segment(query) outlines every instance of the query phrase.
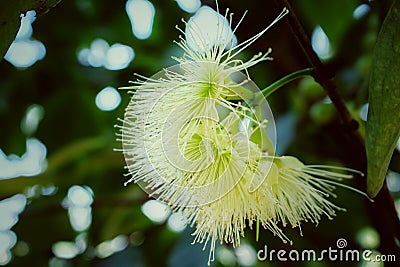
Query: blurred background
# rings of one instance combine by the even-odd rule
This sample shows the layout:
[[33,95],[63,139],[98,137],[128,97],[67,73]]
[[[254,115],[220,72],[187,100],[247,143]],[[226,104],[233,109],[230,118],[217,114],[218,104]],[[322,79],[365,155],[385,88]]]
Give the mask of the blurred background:
[[[171,214],[164,204],[150,199],[137,185],[122,186],[126,180],[123,154],[113,150],[122,146],[116,139],[114,126],[122,116],[131,96],[119,87],[128,86],[134,72],[149,77],[166,67],[175,64],[170,55],[182,55],[172,40],[178,40],[177,24],[184,29],[181,17],[187,21],[203,4],[215,8],[215,1],[185,0],[105,0],[62,1],[48,13],[36,18],[34,10],[22,15],[20,31],[0,65],[0,266],[49,266],[53,267],[86,266],[150,267],[157,266],[207,266],[208,250],[203,251],[201,245],[191,245],[193,229],[187,226],[179,214]],[[374,43],[382,21],[391,1],[303,0],[292,4],[312,40],[313,47],[321,59],[335,72],[339,90],[363,132],[368,108],[368,75]],[[310,164],[325,164],[358,168],[362,163],[346,136],[330,100],[311,77],[288,84],[268,99],[274,113],[278,132],[278,154],[293,155]],[[268,245],[269,249],[310,249],[321,250],[336,246],[338,238],[345,238],[352,249],[372,249],[376,254],[385,243],[385,234],[374,213],[373,204],[357,193],[339,188],[334,202],[348,211],[338,213],[333,222],[326,218],[317,226],[305,223],[302,227],[303,238],[298,229],[283,229],[294,242],[293,246],[284,244],[266,230],[260,231],[260,240],[255,242],[255,231],[248,231],[240,247],[218,246],[214,266],[337,266],[331,262],[273,262],[257,260],[257,251]],[[261,89],[283,76],[308,66],[307,61],[285,21],[281,21],[240,56],[245,61],[254,53],[272,48],[274,61],[259,64],[249,70],[250,76]],[[244,12],[249,11],[235,35],[240,43],[267,27],[281,11],[272,2],[261,6],[259,1],[220,1],[219,6],[222,14],[228,6],[235,15],[233,21],[235,26]],[[387,185],[396,200],[395,204],[400,210],[400,141],[387,178]],[[343,262],[339,266],[384,266],[379,263]],[[363,179],[345,182],[362,189]]]

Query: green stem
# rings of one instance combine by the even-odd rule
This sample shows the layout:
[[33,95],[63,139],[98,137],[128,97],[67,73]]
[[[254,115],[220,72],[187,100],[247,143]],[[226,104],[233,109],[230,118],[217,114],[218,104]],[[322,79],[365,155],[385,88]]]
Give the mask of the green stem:
[[274,92],[285,85],[294,80],[300,78],[307,76],[311,76],[314,70],[313,68],[306,68],[289,74],[276,81],[267,87],[257,92],[253,92],[247,88],[242,86],[235,88],[235,93],[238,95],[227,98],[227,100],[251,100],[250,102],[254,104],[258,104]]
[[294,80],[300,78],[307,76],[312,75],[313,69],[314,68],[307,68],[292,73],[278,80],[262,90],[261,91],[263,96],[266,98],[274,92],[281,87]]

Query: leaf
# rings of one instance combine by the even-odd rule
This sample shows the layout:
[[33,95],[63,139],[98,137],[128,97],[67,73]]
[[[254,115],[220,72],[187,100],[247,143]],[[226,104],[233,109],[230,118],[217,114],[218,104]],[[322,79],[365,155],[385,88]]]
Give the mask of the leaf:
[[366,144],[368,168],[367,189],[369,196],[375,197],[382,187],[390,161],[398,139],[400,135],[400,81],[399,77],[400,63],[400,0],[396,0],[390,9],[381,28],[374,51],[371,69],[369,87],[369,112],[366,127]]

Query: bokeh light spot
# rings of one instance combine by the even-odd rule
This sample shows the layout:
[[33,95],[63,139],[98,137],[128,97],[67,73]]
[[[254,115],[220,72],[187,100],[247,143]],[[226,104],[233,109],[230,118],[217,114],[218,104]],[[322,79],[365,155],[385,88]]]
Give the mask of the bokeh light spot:
[[358,20],[359,19],[360,19],[366,15],[368,14],[371,9],[371,7],[367,4],[360,4],[353,12],[353,17]]
[[80,207],[86,207],[91,205],[93,201],[93,196],[91,191],[84,187],[75,185],[71,187],[70,187],[68,191],[68,198],[72,205]]
[[237,260],[240,266],[252,266],[256,263],[257,259],[256,252],[254,248],[251,245],[244,243],[235,249],[235,253],[237,257]]
[[11,250],[8,250],[4,251],[0,251],[0,265],[3,266],[7,265],[11,260],[12,259],[12,255],[10,251]]
[[170,213],[170,211],[166,204],[156,200],[149,200],[142,205],[141,209],[144,215],[147,217],[152,221],[156,223],[163,223],[168,217]]
[[52,251],[55,256],[59,258],[66,259],[71,259],[77,256],[79,252],[79,251],[74,242],[60,241],[52,245]]
[[3,211],[0,206],[0,213],[1,217],[0,224],[0,231],[4,230],[8,230],[9,229],[14,225],[16,224],[18,220],[17,216],[14,215]]
[[386,264],[382,261],[376,261],[377,257],[379,257],[379,259],[382,255],[380,252],[373,250],[372,249],[371,254],[368,255],[369,261],[362,259],[363,260],[360,266],[363,267],[384,267],[385,265]]
[[152,32],[153,22],[154,21],[155,9],[153,5],[150,1],[144,0],[128,0],[126,3],[126,11],[130,20],[132,28],[132,31],[135,37],[139,39],[145,39],[149,38]]
[[110,70],[120,70],[128,67],[131,62],[134,58],[135,54],[133,49],[129,46],[118,43],[116,43],[110,46],[104,39],[99,38],[92,41],[90,48],[83,48],[77,52],[77,58],[81,65],[85,66],[100,67],[104,67]]
[[89,207],[79,207],[73,206],[68,209],[68,212],[71,225],[74,230],[79,231],[83,231],[87,229],[91,225],[92,219],[91,212],[91,208]]
[[185,219],[181,213],[177,212],[178,213],[172,213],[168,219],[167,224],[168,228],[173,231],[176,232],[181,232],[185,229],[187,224],[187,220]]
[[142,232],[136,231],[138,232],[134,232],[129,235],[129,241],[131,245],[135,246],[139,246],[144,242],[145,238]]
[[17,194],[9,198],[0,201],[0,231],[6,231],[12,228],[18,221],[18,216],[25,208],[27,201],[25,196],[21,194]]
[[43,196],[49,196],[53,195],[57,192],[58,188],[54,185],[51,184],[51,185],[41,187],[40,190],[40,194]]
[[16,244],[17,240],[16,234],[12,231],[8,230],[9,231],[0,231],[0,252],[6,251],[9,250]]
[[228,20],[211,8],[207,6],[204,6],[197,10],[197,11],[193,17],[189,21],[186,28],[185,33],[187,43],[190,48],[199,52],[208,51],[212,46],[217,45],[227,45],[226,50],[236,45],[237,41],[236,37],[230,27]]
[[233,251],[224,246],[219,246],[216,251],[216,259],[224,266],[235,266],[236,262],[236,257]]
[[80,64],[84,66],[90,66],[90,64],[88,60],[91,52],[92,51],[88,48],[84,48],[80,50],[79,50],[77,54],[77,57]]
[[365,227],[358,231],[356,235],[356,239],[361,246],[366,249],[374,249],[378,247],[380,243],[380,239],[379,235],[377,231],[371,227]]
[[90,52],[87,59],[89,64],[94,67],[100,67],[104,65],[106,54],[109,48],[109,44],[104,40],[99,38],[100,39],[95,39],[91,44],[90,48]]
[[[7,265],[11,260],[12,259],[11,248],[13,248],[17,241],[17,237],[15,233],[16,232],[10,231],[12,230],[2,231],[0,229],[0,265]],[[1,215],[0,213],[0,218],[2,218]]]
[[389,171],[386,177],[387,184],[389,191],[395,193],[400,191],[400,173],[398,173],[393,171]]
[[127,236],[123,235],[119,235],[117,236],[111,240],[110,244],[112,249],[116,252],[124,250],[129,244],[129,240]]
[[75,185],[70,187],[68,191],[67,198],[62,202],[63,206],[68,209],[69,219],[70,219],[70,223],[73,229],[77,231],[83,231],[89,228],[92,222],[92,210],[90,206],[93,202],[93,192],[90,187],[86,186],[81,186]]
[[397,213],[397,214],[400,220],[400,198],[398,199],[396,199],[395,202],[395,206]]
[[85,232],[81,232],[83,233],[78,234],[75,239],[75,244],[79,251],[79,253],[83,253],[87,248],[88,247],[87,240],[87,233]]
[[25,13],[25,15],[21,13],[21,24],[15,39],[9,48],[4,58],[7,61],[17,68],[21,68],[22,69],[30,67],[38,61],[44,58],[46,53],[46,49],[43,43],[39,41],[31,39],[33,33],[32,24],[35,20],[36,12],[32,10]]
[[32,25],[36,18],[36,12],[33,10],[29,10],[31,11],[27,11],[26,14],[21,16],[21,22],[19,30],[16,37],[16,40],[31,38],[33,32]]
[[47,151],[46,146],[37,139],[31,138],[26,140],[26,153],[20,157],[12,154],[8,156],[0,149],[0,169],[2,170],[0,174],[0,180],[2,179],[13,178],[21,176],[34,176],[41,173],[45,169],[46,165],[46,157]]
[[360,117],[363,121],[367,121],[368,114],[369,104],[370,103],[366,103],[361,107],[360,112]]
[[127,239],[129,238],[124,235],[120,235],[113,238],[115,239],[105,241],[99,244],[96,248],[96,255],[100,258],[105,258],[110,256],[115,253],[124,250],[129,244],[129,240]]
[[106,54],[105,68],[109,69],[110,70],[118,70],[126,68],[129,64],[134,58],[134,51],[131,47],[117,43],[111,46],[108,50]]
[[314,50],[321,59],[329,59],[332,55],[332,51],[329,39],[325,32],[323,30],[320,26],[317,26],[314,30],[311,38],[312,46]]
[[40,122],[43,118],[44,114],[44,108],[40,105],[35,104],[28,107],[25,115],[21,122],[21,128],[22,132],[26,135],[31,135],[36,132],[37,129]]
[[201,1],[199,0],[176,0],[179,7],[184,11],[189,13],[193,13],[195,12],[199,9],[201,5]]
[[33,65],[39,60],[43,59],[46,53],[46,49],[43,43],[39,41],[35,40],[23,39],[25,40],[18,40],[13,42],[9,48],[4,58],[6,60],[16,67],[19,68],[27,68]]
[[22,257],[28,255],[29,251],[30,251],[30,247],[29,246],[26,242],[22,241],[18,241],[14,247],[13,249],[13,253],[17,256]]
[[107,87],[103,89],[96,95],[96,97],[95,102],[97,107],[101,110],[104,111],[111,111],[117,108],[121,102],[121,97],[119,93],[115,88],[111,87]]

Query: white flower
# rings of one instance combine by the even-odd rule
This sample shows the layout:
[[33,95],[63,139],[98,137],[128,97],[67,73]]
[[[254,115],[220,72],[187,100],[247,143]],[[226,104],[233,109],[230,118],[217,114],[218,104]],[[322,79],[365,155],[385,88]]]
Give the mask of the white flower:
[[[207,125],[213,125],[214,129],[221,127],[222,120],[232,112],[238,121],[249,121],[251,126],[246,140],[257,139],[263,141],[262,148],[265,153],[274,154],[273,146],[266,136],[265,129],[270,118],[261,112],[269,109],[266,103],[256,103],[257,107],[252,107],[251,99],[259,92],[248,76],[244,76],[239,72],[269,58],[270,49],[265,53],[256,55],[246,62],[236,59],[236,55],[242,51],[261,36],[270,27],[286,14],[288,10],[284,10],[272,24],[258,34],[244,42],[232,47],[232,39],[226,37],[226,28],[227,19],[217,15],[217,35],[211,43],[208,35],[201,31],[196,16],[187,23],[186,34],[197,37],[190,38],[198,49],[192,49],[182,36],[178,45],[184,50],[184,55],[176,59],[179,64],[164,70],[152,78],[137,82],[132,88],[136,90],[126,111],[121,129],[124,154],[131,177],[129,181],[134,181],[142,185],[152,196],[161,198],[173,205],[200,205],[199,200],[193,201],[193,187],[204,186],[217,178],[206,178],[204,171],[208,163],[218,158],[209,158],[213,154],[202,153],[198,160],[192,161],[187,159],[188,155],[181,151],[194,141],[194,134]],[[199,139],[203,144],[213,140],[211,135],[210,139]],[[227,192],[220,192],[218,198]],[[206,200],[210,202],[217,198]],[[233,178],[238,180],[241,176]]]
[[[259,224],[270,231],[284,242],[293,242],[282,232],[281,227],[286,227],[288,223],[293,227],[299,227],[301,232],[301,223],[309,221],[317,225],[323,214],[330,219],[335,215],[335,211],[344,209],[337,206],[328,200],[328,196],[334,196],[335,185],[347,187],[337,182],[343,179],[350,179],[352,175],[334,172],[329,169],[354,172],[354,170],[343,168],[324,166],[306,166],[294,157],[283,156],[271,158],[267,157],[259,161],[257,171],[252,170],[251,164],[238,166],[245,169],[245,173],[235,187],[224,196],[207,205],[193,208],[187,207],[180,209],[189,220],[192,226],[196,225],[194,242],[204,243],[204,249],[209,243],[210,247],[209,264],[214,258],[214,252],[216,245],[216,241],[231,243],[235,247],[239,246],[241,237],[244,237],[244,230],[248,225],[252,230],[253,224]],[[258,185],[255,190],[248,190]],[[362,194],[357,190],[350,188]]]
[[[286,242],[290,241],[280,229],[288,224],[298,228],[304,220],[318,223],[322,214],[331,218],[339,208],[328,200],[339,180],[351,176],[330,171],[318,166],[306,166],[294,157],[275,157],[274,137],[267,134],[267,127],[273,128],[273,117],[266,102],[255,100],[260,94],[259,89],[250,80],[249,76],[239,73],[262,61],[270,60],[270,49],[265,53],[257,54],[247,61],[238,60],[237,56],[287,13],[286,8],[271,24],[258,34],[237,45],[234,35],[237,28],[231,30],[231,18],[227,21],[228,13],[223,17],[218,14],[211,21],[203,21],[198,12],[186,25],[184,35],[177,44],[182,48],[184,55],[176,59],[177,65],[162,71],[149,79],[143,78],[130,88],[136,90],[126,110],[123,126],[120,126],[124,153],[130,178],[127,183],[134,181],[152,196],[168,203],[173,210],[181,212],[195,229],[194,242],[204,243],[204,248],[210,245],[209,264],[214,258],[214,252],[217,240],[239,246],[246,227],[252,228],[254,224],[261,225]],[[207,23],[214,23],[216,31],[209,33],[202,27]],[[215,12],[205,6],[198,11],[209,14]]]

